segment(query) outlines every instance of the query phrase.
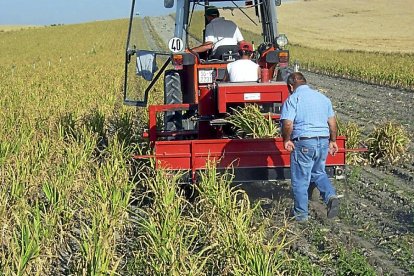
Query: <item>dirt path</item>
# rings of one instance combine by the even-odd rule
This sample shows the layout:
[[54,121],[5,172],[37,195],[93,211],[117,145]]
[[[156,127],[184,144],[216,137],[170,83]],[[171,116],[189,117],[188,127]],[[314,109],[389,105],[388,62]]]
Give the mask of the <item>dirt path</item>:
[[366,84],[359,82],[325,76],[307,72],[306,75],[309,83],[327,95],[335,105],[335,109],[342,115],[370,129],[373,125],[383,121],[394,120],[406,126],[411,133],[414,129],[414,125],[412,123],[414,119],[414,112],[410,112],[414,107],[414,93],[411,91],[407,91]]
[[[334,182],[339,194],[344,195],[338,220],[330,221],[326,219],[325,207],[320,201],[310,202],[311,222],[307,225],[294,227],[293,235],[297,239],[291,249],[306,255],[318,265],[325,275],[332,275],[332,270],[319,259],[328,251],[335,259],[335,247],[341,245],[351,250],[355,249],[362,253],[379,275],[414,275],[414,165],[412,161],[403,165],[377,168],[366,167],[351,167],[347,169],[348,181]],[[414,92],[394,89],[326,76],[309,72],[304,72],[309,84],[324,93],[331,99],[340,118],[346,121],[354,121],[363,127],[365,134],[370,132],[374,126],[385,121],[393,120],[404,125],[410,133],[414,133]],[[292,203],[290,196],[289,183],[255,183],[244,187],[253,201],[262,200],[263,208],[273,216],[275,223],[283,220]],[[172,36],[174,24],[171,17],[154,17],[149,20],[157,29],[158,35],[167,42]],[[414,153],[414,148],[412,144],[409,152]]]
[[[167,45],[168,41],[174,36],[174,32],[175,24],[173,17],[169,16],[164,16],[162,17],[149,17],[147,23],[151,24],[153,28],[157,30],[157,34],[161,40],[165,41],[165,45]],[[199,43],[196,39],[191,36],[188,37],[191,46],[192,45],[196,45]]]

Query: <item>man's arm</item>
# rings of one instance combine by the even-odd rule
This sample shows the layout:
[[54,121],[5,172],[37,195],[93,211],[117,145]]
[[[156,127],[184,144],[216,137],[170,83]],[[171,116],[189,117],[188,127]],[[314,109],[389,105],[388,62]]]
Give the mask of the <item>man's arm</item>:
[[293,129],[293,122],[289,120],[285,119],[283,120],[282,121],[282,136],[285,150],[289,151],[290,152],[294,150],[294,143],[290,140]]
[[236,27],[235,36],[238,43],[242,43],[240,42],[244,41],[244,38],[239,29],[236,24]]
[[200,53],[205,52],[213,48],[213,42],[209,41],[206,42],[199,46],[192,48],[191,50],[197,53]]
[[328,122],[330,138],[330,141],[336,142],[337,132],[337,126],[335,116],[328,118]]
[[337,132],[337,127],[336,120],[335,116],[333,116],[329,118],[328,117],[329,135],[329,151],[331,155],[335,155],[338,151],[338,147],[336,142]]

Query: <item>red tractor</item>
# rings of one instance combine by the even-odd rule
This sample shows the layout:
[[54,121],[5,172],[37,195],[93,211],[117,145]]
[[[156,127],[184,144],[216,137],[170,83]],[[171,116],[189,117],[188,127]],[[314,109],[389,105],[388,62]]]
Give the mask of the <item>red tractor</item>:
[[[175,30],[168,43],[168,47],[151,50],[146,50],[162,43],[146,38],[145,31],[151,32],[151,27],[146,25],[147,18],[138,17],[137,6],[133,0],[126,53],[124,104],[148,108],[148,128],[142,135],[149,140],[152,150],[151,155],[137,155],[136,158],[155,158],[157,167],[188,172],[188,179],[194,181],[197,177],[197,171],[205,169],[208,160],[215,161],[219,170],[233,169],[235,182],[242,182],[290,179],[290,154],[283,147],[282,138],[254,139],[242,139],[235,137],[225,118],[232,112],[231,107],[254,103],[261,107],[277,124],[280,117],[280,107],[289,95],[285,80],[289,72],[289,51],[283,48],[287,43],[287,37],[278,33],[276,11],[281,2],[273,0],[235,1],[214,1],[215,5],[223,9],[240,9],[243,14],[245,9],[253,9],[258,21],[262,28],[262,42],[255,52],[255,59],[262,71],[261,82],[249,82],[233,83],[224,81],[227,64],[238,58],[237,49],[228,48],[223,50],[219,57],[209,58],[208,54],[202,56],[192,52],[189,46],[191,17],[198,7],[204,8],[210,5],[209,1],[181,0],[165,0],[164,7],[169,8],[176,6],[175,19]],[[339,178],[344,176],[345,154],[345,137],[337,137],[339,152],[334,156],[328,156],[326,171],[329,176]],[[160,104],[150,104],[153,89],[157,90],[163,75],[164,101]],[[133,99],[142,93],[143,100]],[[163,26],[157,26],[157,32],[161,31]],[[161,58],[165,58],[164,65],[160,63]],[[220,6],[228,3],[234,6]]]

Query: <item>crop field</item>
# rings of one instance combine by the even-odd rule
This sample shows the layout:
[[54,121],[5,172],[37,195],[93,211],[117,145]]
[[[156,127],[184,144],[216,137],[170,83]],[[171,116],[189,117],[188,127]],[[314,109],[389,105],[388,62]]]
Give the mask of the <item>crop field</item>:
[[[389,1],[379,0],[365,1],[351,0],[347,1],[325,0],[301,0],[297,1],[287,1],[278,8],[279,31],[288,35],[291,43],[312,48],[336,50],[382,52],[414,53],[414,29],[410,26],[414,25],[414,11],[406,7],[412,6],[412,1],[408,0]],[[237,10],[229,11],[225,10],[221,13],[226,17],[233,20],[248,30],[254,32],[259,29]],[[253,9],[244,11],[253,18]]]
[[0,25],[0,32],[4,32],[20,30],[28,29],[39,28],[43,28],[35,25],[32,26],[30,25]]
[[[333,76],[363,81],[369,83],[378,84],[414,90],[414,28],[414,10],[405,8],[412,5],[411,0],[387,1],[380,0],[370,1],[353,1],[340,2],[333,0],[312,0],[308,1],[289,1],[281,5],[278,9],[278,27],[280,33],[285,33],[289,39],[290,44],[288,48],[291,52],[291,62],[299,62],[301,68]],[[243,10],[249,18],[237,9],[220,11],[223,16],[236,22],[240,27],[246,40],[253,41],[255,45],[259,46],[261,40],[260,33],[261,24],[254,15],[254,8]],[[200,40],[203,21],[202,12],[197,12],[192,18],[190,32]]]
[[[414,30],[408,26],[414,25],[414,11],[405,9],[409,1],[401,1],[399,6],[395,2],[377,1],[370,2],[348,1],[338,4],[338,1],[326,0],[320,1],[295,1],[284,4],[278,9],[279,21],[279,33],[286,33],[290,43],[288,48],[291,52],[291,62],[299,62],[301,68],[333,76],[363,81],[369,83],[378,84],[414,90]],[[255,42],[256,47],[260,42],[260,22],[251,23],[249,19],[237,10],[229,11],[225,10],[221,12],[226,18],[236,21],[241,28],[246,40]],[[196,23],[194,33],[199,34],[200,22]],[[251,18],[255,18],[251,9],[245,11]]]
[[[387,166],[354,165],[349,167],[347,182],[335,182],[338,192],[345,195],[338,220],[326,221],[324,206],[319,201],[311,202],[312,220],[309,225],[297,225],[287,217],[292,203],[289,193],[289,183],[259,183],[238,187],[231,185],[231,175],[217,175],[213,165],[202,176],[197,188],[198,198],[190,203],[177,187],[180,175],[154,170],[152,164],[141,165],[131,159],[131,155],[146,148],[141,134],[146,125],[146,110],[126,107],[122,103],[125,40],[128,26],[126,19],[94,23],[0,32],[0,199],[0,275],[412,275],[414,271],[414,213],[413,162],[406,161]],[[308,72],[309,82],[331,97],[340,118],[348,122],[357,121],[364,137],[384,119],[395,119],[412,134],[414,100],[412,91],[392,89],[318,75]],[[165,43],[155,18],[139,27],[146,34],[139,37],[148,45]],[[330,51],[330,55],[341,64],[347,58],[345,52]],[[159,100],[162,83],[157,83],[152,100]],[[397,87],[412,88],[412,83],[397,79]],[[413,64],[404,63],[409,71]],[[372,52],[373,60],[380,57]],[[413,154],[412,143],[408,153]]]
[[[90,274],[101,271],[115,271],[118,260],[116,256],[116,238],[125,228],[126,213],[132,188],[125,162],[125,145],[133,136],[127,133],[133,126],[133,110],[123,109],[120,99],[122,83],[123,35],[119,30],[125,29],[126,21],[115,21],[106,23],[6,32],[1,34],[1,54],[0,170],[1,187],[0,220],[1,233],[0,242],[0,266],[2,275],[29,275]],[[107,144],[111,149],[101,150]]]
[[0,247],[0,270],[2,275],[175,275],[184,273],[188,275],[219,274],[225,270],[237,275],[262,274],[274,275],[287,266],[288,257],[283,250],[286,226],[268,228],[270,219],[257,220],[262,217],[257,204],[253,207],[243,191],[231,189],[228,177],[217,177],[213,168],[204,175],[199,187],[200,199],[190,204],[177,190],[177,176],[153,170],[151,166],[142,168],[132,163],[131,154],[141,149],[142,111],[122,106],[123,54],[127,21],[115,21],[1,33],[1,61],[0,166],[1,192],[0,215],[1,234]]

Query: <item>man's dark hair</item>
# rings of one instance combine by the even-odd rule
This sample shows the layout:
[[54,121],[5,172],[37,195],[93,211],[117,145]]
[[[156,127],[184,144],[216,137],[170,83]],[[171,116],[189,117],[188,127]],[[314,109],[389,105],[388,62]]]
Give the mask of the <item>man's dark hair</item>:
[[253,52],[254,51],[247,50],[239,50],[238,52],[240,56],[245,56],[243,55],[250,56]]
[[288,84],[293,85],[297,83],[307,84],[306,83],[306,79],[302,73],[298,72],[293,72],[295,73],[291,73],[288,78],[287,81]]
[[218,17],[220,14],[217,7],[213,6],[209,6],[205,11],[205,16],[209,16]]

